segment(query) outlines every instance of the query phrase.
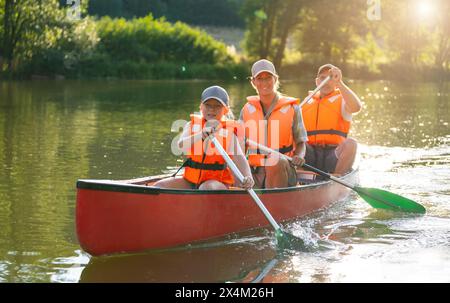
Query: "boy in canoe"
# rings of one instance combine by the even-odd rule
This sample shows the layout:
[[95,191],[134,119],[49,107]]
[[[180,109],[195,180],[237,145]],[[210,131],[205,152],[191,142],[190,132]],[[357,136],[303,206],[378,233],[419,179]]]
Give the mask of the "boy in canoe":
[[[258,95],[247,97],[247,102],[242,109],[239,120],[244,124],[248,150],[247,148],[248,159],[257,188],[278,188],[294,186],[297,184],[296,166],[303,166],[305,153],[305,143],[307,139],[307,134],[303,124],[302,115],[299,105],[299,99],[286,96],[278,92],[279,84],[279,77],[272,62],[263,59],[254,63],[251,69],[251,83]],[[267,154],[252,145],[250,141],[266,146],[292,158],[291,162],[273,153]]]
[[347,137],[350,129],[352,118],[352,114],[359,112],[362,107],[361,101],[358,97],[342,80],[342,73],[340,69],[330,64],[325,64],[319,68],[316,80],[317,86],[330,75],[331,78],[311,100],[302,106],[303,119],[308,133],[308,142],[306,146],[306,154],[305,159],[307,164],[329,173],[344,174],[350,170],[355,159],[357,147],[357,142],[353,139]]
[[154,186],[165,188],[194,189],[207,190],[220,190],[227,189],[235,183],[233,176],[224,159],[220,153],[210,141],[209,136],[213,134],[220,143],[244,176],[243,183],[239,185],[246,189],[251,188],[254,184],[249,165],[243,153],[237,135],[241,133],[239,124],[232,120],[227,119],[225,116],[229,111],[229,97],[225,89],[219,86],[211,86],[204,90],[201,96],[200,110],[201,115],[190,114],[191,121],[186,124],[178,142],[179,148],[187,155],[187,159],[183,165],[185,169],[183,177],[172,177],[161,180],[154,184]]

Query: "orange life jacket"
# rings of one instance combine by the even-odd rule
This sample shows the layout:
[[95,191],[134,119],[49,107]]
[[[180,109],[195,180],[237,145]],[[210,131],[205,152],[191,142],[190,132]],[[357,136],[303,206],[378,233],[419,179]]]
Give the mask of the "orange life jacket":
[[351,123],[342,117],[342,106],[343,98],[338,88],[335,91],[326,96],[321,99],[319,93],[314,96],[311,100],[302,106],[302,113],[303,119],[308,136],[308,144],[315,145],[337,145],[344,141],[347,136],[350,129]]
[[[292,130],[292,126],[295,112],[293,105],[299,104],[299,100],[294,98],[283,96],[280,97],[266,122],[263,111],[259,96],[251,96],[246,98],[248,102],[244,105],[242,118],[245,125],[245,135],[248,139],[278,151],[289,156],[293,156],[294,144]],[[249,146],[247,151],[249,164],[254,167],[261,166],[265,166],[265,159],[268,157],[253,146]]]
[[[199,185],[207,180],[216,180],[225,184],[234,184],[234,179],[224,159],[220,153],[210,141],[205,145],[203,140],[199,140],[192,145],[191,148],[187,154],[187,160],[184,164],[185,169],[183,177],[188,181],[197,185]],[[219,129],[215,134],[216,138],[231,157],[229,151],[232,145],[232,136],[238,133],[239,124],[231,120],[224,120],[219,124]],[[191,121],[190,134],[192,135],[202,131],[206,121],[201,115],[191,115]]]

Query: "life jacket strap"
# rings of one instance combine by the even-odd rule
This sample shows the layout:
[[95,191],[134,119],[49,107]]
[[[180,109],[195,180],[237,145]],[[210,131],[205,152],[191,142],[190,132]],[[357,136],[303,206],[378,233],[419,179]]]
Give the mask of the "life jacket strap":
[[327,135],[337,135],[342,137],[347,138],[348,135],[349,134],[341,131],[331,129],[329,130],[319,130],[307,131],[307,135],[309,136],[326,134]]
[[[274,149],[274,150],[279,152],[280,153],[285,154],[293,150],[293,145],[289,145],[278,149]],[[248,153],[251,154],[265,154],[265,152],[263,152],[259,149],[248,149]]]
[[193,160],[189,158],[190,159],[187,159],[183,165],[183,166],[192,168],[196,169],[207,170],[224,170],[227,168],[227,164],[226,163],[222,164],[217,163],[213,164],[202,163],[194,161]]

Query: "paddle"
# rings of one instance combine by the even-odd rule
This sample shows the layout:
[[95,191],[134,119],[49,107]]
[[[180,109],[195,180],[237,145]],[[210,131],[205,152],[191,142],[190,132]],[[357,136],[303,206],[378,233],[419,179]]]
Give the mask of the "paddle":
[[300,104],[299,106],[301,107],[313,97],[329,80],[331,80],[331,75],[328,75],[316,88],[312,93],[308,95],[308,97],[303,100]]
[[[374,208],[385,209],[389,210],[424,214],[426,210],[423,206],[416,202],[407,198],[401,196],[385,190],[374,188],[365,188],[352,185],[331,175],[305,163],[303,167],[318,174],[327,179],[331,180],[349,188],[350,188],[359,194],[359,196]],[[284,157],[291,162],[291,157],[282,154],[277,151],[262,145],[250,140],[247,140],[248,143],[255,146],[259,149],[271,153],[275,153]]]
[[[247,189],[248,192],[262,212],[274,229],[277,242],[277,245],[281,248],[287,248],[291,249],[295,248],[300,249],[305,249],[305,245],[303,240],[295,236],[283,231],[274,219],[270,213],[259,198],[253,189]],[[235,175],[242,184],[244,177],[232,160],[218,141],[212,134],[209,137],[212,143],[213,143]]]

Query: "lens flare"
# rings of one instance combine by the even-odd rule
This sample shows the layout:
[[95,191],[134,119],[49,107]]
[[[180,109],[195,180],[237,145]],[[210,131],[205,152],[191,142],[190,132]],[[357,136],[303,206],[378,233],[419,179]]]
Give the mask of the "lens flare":
[[418,16],[419,17],[424,19],[432,16],[434,11],[434,7],[432,1],[421,0],[416,2],[416,12]]

